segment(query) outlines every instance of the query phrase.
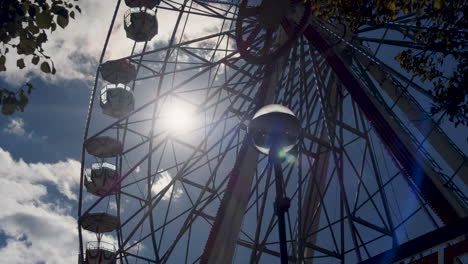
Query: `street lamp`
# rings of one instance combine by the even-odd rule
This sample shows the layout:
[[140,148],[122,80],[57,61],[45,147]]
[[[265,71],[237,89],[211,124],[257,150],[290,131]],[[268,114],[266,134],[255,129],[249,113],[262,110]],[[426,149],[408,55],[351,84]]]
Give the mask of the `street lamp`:
[[295,115],[289,108],[276,104],[272,104],[263,107],[258,110],[253,117],[249,125],[249,132],[252,137],[254,147],[260,152],[269,156],[269,160],[273,164],[275,172],[276,199],[275,202],[275,212],[278,218],[278,226],[280,242],[280,248],[281,264],[288,264],[288,258],[286,238],[285,215],[290,206],[290,199],[284,195],[283,177],[281,163],[286,159],[287,153],[295,147],[299,141],[301,130],[300,122]]

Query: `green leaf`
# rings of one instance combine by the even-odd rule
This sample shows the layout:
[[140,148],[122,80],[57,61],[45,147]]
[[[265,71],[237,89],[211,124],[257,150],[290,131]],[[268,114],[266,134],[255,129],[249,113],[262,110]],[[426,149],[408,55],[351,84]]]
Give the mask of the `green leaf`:
[[43,32],[38,35],[36,40],[37,40],[38,45],[40,45],[48,40],[47,37],[47,35]]
[[68,16],[66,16],[58,15],[57,18],[57,23],[60,27],[64,28],[68,25],[69,21]]
[[9,104],[3,104],[2,107],[2,114],[7,115],[11,115],[15,112],[16,108],[16,105],[15,104],[11,104],[7,103]]
[[77,5],[76,4],[75,8],[80,14],[82,12],[81,8]]
[[38,27],[35,25],[33,24],[31,24],[27,26],[26,29],[27,30],[28,30],[33,34],[38,34],[39,32],[39,27]]
[[21,69],[23,69],[25,66],[24,59],[20,58],[22,59],[18,59],[16,65],[17,63],[17,67]]
[[27,88],[27,93],[30,94],[32,89],[33,89],[33,85],[31,83],[27,82],[26,85],[28,89]]
[[21,9],[23,8],[17,7],[15,8],[16,14],[18,17],[23,17],[25,14],[25,10]]
[[75,19],[75,12],[73,11],[70,12],[70,17],[73,19]]
[[3,100],[2,105],[2,113],[5,115],[11,115],[16,111],[18,102],[17,101],[16,97],[12,95],[11,96],[11,92],[9,96],[8,94]]
[[30,17],[34,17],[37,13],[37,11],[38,7],[36,6],[30,6],[28,10],[28,12]]
[[6,71],[5,62],[6,64],[6,57],[2,55],[1,57],[0,55],[0,71]]
[[68,13],[67,9],[62,6],[59,6],[55,5],[51,8],[51,12],[52,12],[58,15],[62,15],[63,16],[68,15]]
[[23,112],[25,107],[28,103],[28,98],[24,93],[22,89],[19,96],[20,97],[18,105],[21,111]]
[[53,18],[50,12],[51,11],[45,11],[36,15],[36,23],[39,28],[43,29],[47,29],[51,27],[52,20]]
[[31,61],[34,65],[37,65],[40,59],[39,56],[34,56]]
[[394,11],[395,11],[396,7],[396,5],[395,1],[389,1],[385,3],[385,5],[389,10]]
[[47,62],[43,62],[40,67],[41,71],[45,73],[51,73],[51,69],[49,64]]
[[33,54],[37,47],[37,46],[34,40],[30,39],[22,38],[20,38],[20,42],[17,47],[17,50],[18,54],[22,54],[29,55]]

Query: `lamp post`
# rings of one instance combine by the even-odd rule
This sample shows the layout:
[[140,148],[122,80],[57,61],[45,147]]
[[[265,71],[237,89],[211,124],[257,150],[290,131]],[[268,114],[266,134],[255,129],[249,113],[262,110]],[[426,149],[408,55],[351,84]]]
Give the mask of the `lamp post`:
[[249,125],[249,132],[252,136],[253,144],[258,151],[269,156],[269,161],[274,167],[275,178],[276,196],[274,207],[278,220],[278,228],[280,244],[280,252],[281,264],[288,264],[288,259],[285,216],[290,206],[290,199],[284,193],[284,189],[282,168],[281,163],[288,158],[288,152],[294,148],[298,143],[301,132],[300,122],[291,110],[281,105],[276,104],[272,104],[263,107],[258,110],[253,117]]

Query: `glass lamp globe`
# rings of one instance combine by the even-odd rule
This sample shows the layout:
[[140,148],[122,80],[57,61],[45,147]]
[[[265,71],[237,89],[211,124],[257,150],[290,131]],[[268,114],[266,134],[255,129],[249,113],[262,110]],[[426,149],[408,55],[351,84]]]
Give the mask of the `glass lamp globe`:
[[249,127],[249,133],[251,134],[255,148],[263,154],[269,155],[271,150],[275,149],[276,154],[286,153],[295,147],[298,141],[301,131],[300,122],[292,111],[287,107],[277,104],[270,104],[261,108],[256,112],[251,121]]

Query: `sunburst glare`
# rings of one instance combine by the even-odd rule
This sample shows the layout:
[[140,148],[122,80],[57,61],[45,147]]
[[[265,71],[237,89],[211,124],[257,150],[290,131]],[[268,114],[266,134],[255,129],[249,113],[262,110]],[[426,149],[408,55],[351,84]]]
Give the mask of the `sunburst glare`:
[[161,109],[160,114],[160,124],[164,130],[166,130],[173,135],[179,135],[183,134],[185,135],[194,130],[200,124],[199,119],[196,112],[196,107],[188,102],[178,98],[173,97],[169,97],[164,103]]

